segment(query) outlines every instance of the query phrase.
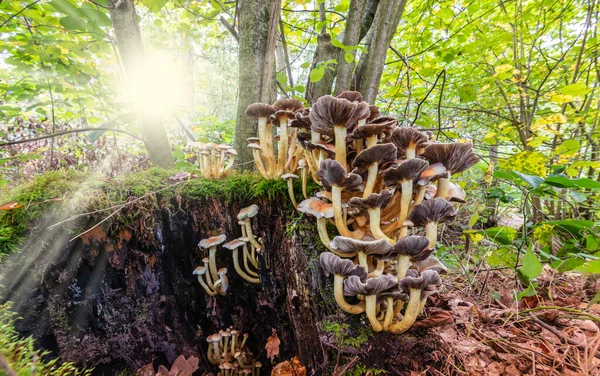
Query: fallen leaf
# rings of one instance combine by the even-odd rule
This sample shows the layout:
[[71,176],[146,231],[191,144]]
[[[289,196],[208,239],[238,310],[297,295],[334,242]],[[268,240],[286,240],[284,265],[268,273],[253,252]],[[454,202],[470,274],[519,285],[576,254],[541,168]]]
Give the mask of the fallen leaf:
[[417,322],[412,326],[415,328],[427,328],[440,327],[452,324],[454,320],[454,316],[450,311],[440,310],[435,310],[426,318]]
[[275,329],[272,329],[272,334],[269,338],[268,336],[267,342],[265,346],[265,348],[267,351],[267,357],[271,359],[271,361],[273,361],[275,357],[279,355],[279,351],[280,341],[277,334]]
[[306,367],[301,364],[298,357],[294,357],[291,361],[287,361],[279,363],[274,367],[272,371],[271,376],[306,376],[307,372]]
[[0,205],[0,210],[4,210],[8,211],[16,209],[23,207],[23,205],[19,203],[12,201]]

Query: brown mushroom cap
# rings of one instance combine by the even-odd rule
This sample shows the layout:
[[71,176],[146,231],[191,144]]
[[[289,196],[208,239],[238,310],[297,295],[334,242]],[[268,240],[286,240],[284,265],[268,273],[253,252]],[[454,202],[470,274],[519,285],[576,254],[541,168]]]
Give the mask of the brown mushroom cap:
[[384,274],[380,276],[367,279],[365,282],[361,281],[357,276],[349,276],[344,282],[344,296],[369,295],[376,295],[386,290],[388,290],[398,285],[398,280],[394,275]]
[[414,265],[418,271],[422,272],[430,269],[435,271],[440,274],[447,273],[447,269],[445,265],[440,262],[436,257],[431,256],[426,259],[421,261],[416,262]]
[[199,266],[195,268],[193,272],[193,275],[204,275],[206,272],[206,268],[203,266]]
[[431,200],[427,200],[420,204],[415,206],[409,216],[409,220],[413,222],[417,226],[424,226],[428,223],[434,222],[437,223],[442,223],[454,220],[457,213],[452,205],[444,199],[440,198],[435,198]]
[[431,290],[434,286],[438,286],[442,284],[440,276],[436,271],[432,270],[426,270],[421,273],[420,277],[405,277],[399,281],[399,285],[400,289],[407,292],[411,289],[415,289],[422,290],[427,289]]
[[255,143],[252,143],[248,144],[248,147],[252,149],[260,150],[262,149],[260,145]]
[[422,155],[422,157],[432,163],[440,163],[444,165],[451,174],[461,173],[474,165],[479,161],[479,157],[472,152],[473,145],[470,143],[436,143],[434,144],[430,144]]
[[415,158],[413,159],[406,160],[396,167],[391,167],[384,171],[383,176],[385,186],[392,187],[396,187],[400,186],[403,180],[414,180],[420,177],[423,171],[427,169],[428,165],[427,161]]
[[269,104],[259,103],[255,103],[251,104],[247,107],[246,112],[245,112],[247,116],[251,117],[260,118],[258,117],[266,118],[275,113],[275,108]]
[[395,118],[389,117],[380,117],[368,123],[363,126],[355,128],[351,135],[352,139],[360,139],[364,138],[378,134],[383,133],[387,134],[391,132],[394,127],[399,123]]
[[367,122],[370,122],[380,117],[380,114],[379,107],[374,105],[370,105],[369,108],[370,110],[370,114],[368,118],[367,117]]
[[357,91],[343,91],[343,92],[337,95],[336,98],[343,98],[351,102],[361,102],[363,101],[363,97],[361,93]]
[[241,209],[237,216],[238,220],[242,220],[246,218],[251,218],[257,215],[259,210],[258,205],[254,204],[242,209]]
[[233,250],[238,248],[242,246],[246,243],[248,239],[246,237],[244,241],[242,238],[237,238],[227,243],[223,244],[223,248],[230,249],[228,250]]
[[280,177],[284,180],[293,179],[298,179],[300,178],[296,175],[292,173],[287,173],[283,175]]
[[295,112],[304,108],[303,104],[300,100],[291,98],[284,98],[276,101],[273,105],[275,112],[271,117],[273,119],[278,119],[283,116],[290,118],[295,118]]
[[247,137],[247,142],[250,143],[255,143],[260,142],[260,138],[256,137],[249,137],[248,139]]
[[416,262],[421,261],[426,259],[430,256],[434,249],[429,247],[429,238],[422,236],[406,236],[406,237],[399,239],[396,244],[392,246],[391,254],[410,256],[412,262]]
[[357,209],[365,210],[377,208],[385,208],[389,202],[392,194],[389,190],[384,190],[379,193],[380,194],[374,193],[371,194],[365,198],[355,197],[351,198],[348,203],[350,207],[359,208]]
[[430,163],[428,167],[421,174],[419,178],[416,182],[419,185],[426,185],[433,181],[435,181],[441,178],[447,178],[448,174],[446,167],[440,163]]
[[205,239],[201,240],[198,244],[200,248],[206,249],[211,247],[220,245],[226,241],[226,236],[224,235],[218,235],[220,236],[215,236]]
[[354,172],[362,175],[367,169],[375,163],[381,165],[396,160],[396,147],[392,144],[377,144],[360,152],[353,161]]
[[330,247],[341,253],[350,254],[357,252],[361,252],[370,255],[384,255],[389,253],[391,249],[391,245],[385,239],[375,240],[359,240],[347,237],[337,236],[330,242]]
[[333,274],[338,275],[343,277],[356,276],[361,280],[367,280],[367,272],[362,266],[354,264],[350,259],[343,259],[336,255],[330,252],[325,252],[320,254],[320,263],[321,267],[326,274]]
[[300,110],[295,113],[295,119],[291,120],[290,127],[293,127],[303,129],[310,131],[311,127],[311,123],[309,115],[310,111],[307,107],[304,109]]
[[347,191],[359,191],[363,189],[362,180],[361,176],[353,173],[347,174],[345,168],[338,162],[334,160],[329,159],[321,161],[320,169],[316,172],[321,179],[323,186],[326,190],[331,191],[331,187],[334,185],[342,188]]
[[298,209],[300,212],[312,215],[317,218],[334,218],[334,209],[332,204],[323,201],[315,197],[311,197],[311,198],[304,200],[298,204]]
[[334,137],[334,126],[345,126],[350,132],[354,128],[359,120],[367,118],[370,114],[369,105],[365,102],[352,102],[342,98],[338,98],[328,95],[319,98],[313,106],[309,115],[312,124],[311,127],[312,130],[321,134]]
[[406,149],[414,147],[418,150],[426,146],[428,139],[427,135],[423,133],[412,127],[401,127],[394,129],[389,140],[396,146],[398,158],[402,159],[406,157]]

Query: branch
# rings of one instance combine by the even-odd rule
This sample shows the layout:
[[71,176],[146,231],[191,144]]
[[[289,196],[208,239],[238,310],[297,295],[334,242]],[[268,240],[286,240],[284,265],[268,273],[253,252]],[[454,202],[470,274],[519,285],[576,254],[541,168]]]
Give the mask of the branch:
[[37,0],[32,3],[26,6],[22,9],[16,13],[11,16],[1,24],[0,23],[0,28],[1,28],[6,25],[9,21],[16,17],[27,9],[40,2],[42,0]]
[[175,111],[172,111],[172,113],[175,118],[183,130],[190,139],[194,142],[196,142],[197,141],[195,137],[191,131],[176,114]]
[[[568,338],[556,328],[544,322],[538,318],[530,312],[529,315],[532,321],[541,327],[549,331],[560,339],[561,339],[563,343],[571,345],[576,347],[581,350],[586,352],[588,351],[588,347],[572,339]],[[593,355],[597,358],[600,358],[600,352],[596,351]]]
[[239,36],[236,30],[226,21],[224,17],[220,16],[219,19],[219,20],[224,27],[229,31],[238,43],[239,43]]
[[41,140],[55,137],[68,134],[75,133],[96,131],[100,130],[114,132],[122,133],[141,141],[143,141],[142,138],[128,131],[117,129],[105,127],[99,127],[97,128],[85,128],[79,129],[69,130],[48,135],[20,140],[4,142],[0,143],[0,147],[31,142],[33,142]]
[[418,103],[416,111],[415,116],[410,126],[414,125],[419,115],[420,109],[423,103],[424,103],[435,87],[441,76],[444,75],[445,77],[445,70],[442,70],[437,76],[432,86],[428,91],[423,99]]
[[105,9],[109,9],[110,10],[115,8],[112,6],[107,6],[99,3],[94,0],[86,0],[93,4],[97,6]]

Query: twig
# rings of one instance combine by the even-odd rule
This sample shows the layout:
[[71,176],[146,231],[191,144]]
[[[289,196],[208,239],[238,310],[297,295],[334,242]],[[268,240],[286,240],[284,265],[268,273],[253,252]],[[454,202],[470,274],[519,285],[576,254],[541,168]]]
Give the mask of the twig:
[[428,97],[436,86],[439,79],[443,74],[445,78],[445,70],[442,70],[437,76],[432,86],[428,91],[424,97],[417,105],[416,112],[413,120],[411,124],[413,126],[418,118],[420,109],[422,105],[427,99]]
[[14,14],[8,18],[1,24],[0,23],[0,28],[1,28],[6,25],[9,21],[16,17],[24,11],[36,4],[40,2],[42,0],[37,0],[30,4],[29,4],[19,11]]
[[600,317],[575,309],[566,307],[556,306],[540,306],[522,311],[519,313],[530,313],[535,311],[546,310],[555,310],[572,313],[582,316],[588,317],[590,319],[597,322],[600,322]]
[[106,127],[99,127],[95,128],[83,128],[64,131],[48,135],[20,140],[4,142],[0,143],[0,147],[11,145],[19,144],[38,141],[63,135],[74,133],[89,132],[102,130],[107,131],[122,133],[141,141],[143,141],[142,138],[128,131]]
[[[571,345],[576,347],[581,350],[586,351],[587,347],[574,340],[565,337],[559,330],[552,326],[544,322],[538,318],[530,312],[529,315],[532,321],[542,327],[542,328],[546,329],[563,341],[563,343]],[[593,353],[595,357],[600,359],[600,352],[597,351]]]

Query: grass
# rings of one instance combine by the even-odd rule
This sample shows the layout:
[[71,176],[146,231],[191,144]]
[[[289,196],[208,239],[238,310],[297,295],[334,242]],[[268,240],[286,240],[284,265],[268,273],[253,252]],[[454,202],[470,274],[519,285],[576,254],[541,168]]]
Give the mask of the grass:
[[4,376],[9,374],[9,370],[18,375],[30,375],[61,376],[65,375],[78,376],[86,376],[91,375],[91,370],[80,370],[70,363],[65,363],[59,364],[57,358],[46,362],[45,358],[47,353],[35,350],[33,337],[19,338],[14,326],[16,316],[11,310],[10,304],[2,304],[0,307],[0,376]]
[[[144,171],[112,179],[108,179],[98,175],[71,170],[60,170],[48,172],[35,178],[30,182],[17,187],[0,197],[1,203],[14,201],[24,206],[18,209],[0,212],[0,258],[17,250],[31,229],[43,218],[62,213],[63,215],[103,209],[126,202],[131,199],[161,190],[157,195],[163,202],[179,197],[185,200],[201,200],[209,197],[224,201],[227,205],[233,202],[246,202],[259,198],[270,200],[287,196],[287,182],[280,180],[265,180],[260,175],[252,173],[235,173],[223,179],[213,180],[201,178],[180,182],[170,180],[178,171],[152,168]],[[119,217],[123,220],[132,220],[129,215]],[[300,185],[296,185],[296,191],[301,192]]]

